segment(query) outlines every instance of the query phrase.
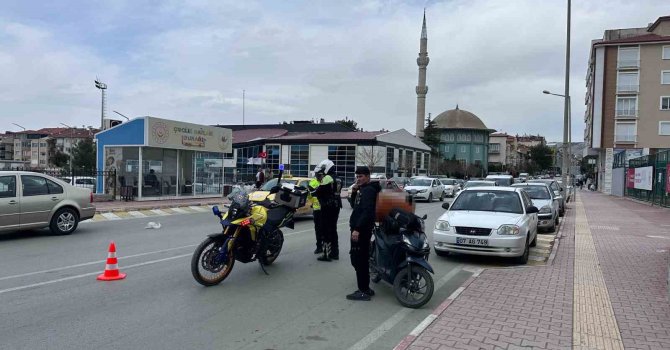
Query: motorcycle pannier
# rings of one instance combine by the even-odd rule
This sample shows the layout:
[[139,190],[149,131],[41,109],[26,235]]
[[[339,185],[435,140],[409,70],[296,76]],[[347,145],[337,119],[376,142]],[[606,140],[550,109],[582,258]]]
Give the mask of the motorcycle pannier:
[[307,195],[307,191],[293,190],[283,187],[275,194],[275,202],[281,205],[296,209],[303,207],[306,203]]

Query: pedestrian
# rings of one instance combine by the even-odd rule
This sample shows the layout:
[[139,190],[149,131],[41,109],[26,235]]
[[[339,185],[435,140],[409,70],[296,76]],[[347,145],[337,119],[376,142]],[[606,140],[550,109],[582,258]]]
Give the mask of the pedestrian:
[[320,254],[323,252],[322,241],[322,220],[320,203],[319,202],[315,195],[315,191],[319,186],[322,175],[315,175],[316,177],[310,180],[308,184],[309,190],[309,197],[311,200],[313,212],[314,227],[316,242],[316,249],[314,250],[314,254]]
[[345,297],[350,300],[358,300],[369,301],[375,292],[369,287],[370,278],[369,269],[369,258],[370,242],[375,222],[376,206],[377,196],[381,189],[379,182],[370,182],[370,171],[368,167],[362,166],[355,169],[356,181],[353,189],[352,198],[354,204],[352,213],[349,220],[351,235],[351,248],[350,253],[351,263],[355,270],[358,289]]
[[264,184],[265,180],[265,175],[262,168],[260,166],[256,175],[256,189],[260,189],[263,184]]
[[316,260],[323,261],[339,260],[339,246],[337,230],[339,215],[342,204],[340,195],[342,184],[340,180],[336,177],[334,163],[327,159],[318,164],[314,171],[315,175],[320,177],[319,187],[314,191],[321,208],[321,223],[320,227],[322,240],[322,255]]

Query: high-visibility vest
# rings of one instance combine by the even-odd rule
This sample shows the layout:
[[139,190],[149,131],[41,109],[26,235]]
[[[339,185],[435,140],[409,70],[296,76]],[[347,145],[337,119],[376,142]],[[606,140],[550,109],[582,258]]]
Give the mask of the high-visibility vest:
[[[312,195],[311,190],[308,195],[309,199],[310,197],[312,201],[312,206],[313,210],[319,210],[321,209],[320,204],[317,198],[315,198],[317,197]],[[309,183],[309,187],[316,189],[320,184],[318,180],[316,179],[311,179]]]

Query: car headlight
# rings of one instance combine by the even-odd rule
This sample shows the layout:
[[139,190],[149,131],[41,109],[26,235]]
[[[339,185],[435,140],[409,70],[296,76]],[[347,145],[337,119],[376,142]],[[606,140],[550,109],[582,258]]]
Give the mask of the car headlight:
[[539,210],[539,214],[546,214],[551,213],[551,208],[549,206],[545,206],[543,207]]
[[518,235],[520,231],[518,226],[514,225],[501,225],[498,229],[498,234],[503,235]]
[[426,189],[421,189],[423,190],[418,190],[418,193],[424,193],[428,190]]
[[448,221],[440,220],[436,221],[435,230],[442,231],[449,231],[451,230],[451,226],[449,225]]

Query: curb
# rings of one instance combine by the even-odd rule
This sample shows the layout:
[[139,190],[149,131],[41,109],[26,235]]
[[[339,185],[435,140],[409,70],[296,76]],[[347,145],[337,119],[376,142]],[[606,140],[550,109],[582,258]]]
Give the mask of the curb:
[[203,202],[184,204],[182,203],[170,205],[170,204],[161,205],[157,205],[149,207],[134,207],[120,208],[96,209],[96,214],[111,213],[126,212],[131,211],[150,210],[161,209],[178,208],[182,208],[192,206],[206,206],[220,204],[225,201],[211,201],[209,202]]
[[394,347],[393,350],[405,350],[443,313],[452,303],[475,279],[481,275],[486,269],[480,268],[457,289],[429,315],[402,340],[401,340],[399,344]]
[[565,217],[564,215],[564,219],[560,221],[560,226],[552,247],[552,250],[549,257],[547,261],[547,266],[552,265],[557,253],[559,246],[561,238],[562,240],[565,222]]

